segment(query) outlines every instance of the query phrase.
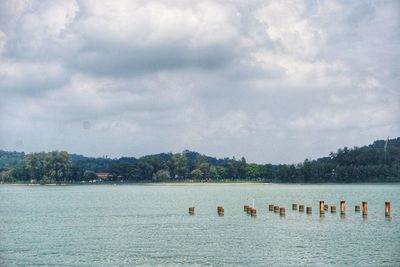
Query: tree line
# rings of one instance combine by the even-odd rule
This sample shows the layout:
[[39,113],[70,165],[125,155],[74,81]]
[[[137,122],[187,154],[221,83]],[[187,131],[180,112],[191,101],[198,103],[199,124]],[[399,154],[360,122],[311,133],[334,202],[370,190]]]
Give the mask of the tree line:
[[137,158],[131,157],[123,157],[118,159],[85,157],[80,155],[70,154],[64,151],[33,153],[14,152],[0,151],[0,181],[5,182],[67,183],[87,182],[97,179],[96,173],[105,172],[110,174],[109,181],[116,182],[168,182],[191,181],[237,181],[244,180],[249,181],[295,183],[314,183],[337,182],[341,183],[358,182],[400,182],[400,138],[385,140],[378,140],[367,146],[340,149],[326,157],[313,160],[307,159],[297,164],[265,164],[247,163],[245,158],[236,159],[235,157],[219,159],[186,150],[181,153],[164,153]]

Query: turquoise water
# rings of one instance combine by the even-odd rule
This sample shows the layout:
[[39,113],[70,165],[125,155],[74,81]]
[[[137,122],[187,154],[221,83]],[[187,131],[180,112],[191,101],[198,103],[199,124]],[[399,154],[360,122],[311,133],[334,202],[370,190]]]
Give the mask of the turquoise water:
[[[269,265],[284,266],[310,265],[315,266],[400,266],[400,184],[385,184],[381,185],[206,185],[202,186],[102,185],[72,186],[0,186],[0,265],[8,266],[21,265],[106,266],[122,265],[137,266],[265,266]],[[324,218],[319,218],[318,209],[320,199],[337,206],[338,214],[327,213]],[[300,203],[313,207],[313,215],[291,211],[291,203]],[[367,219],[363,219],[361,213],[354,213],[354,205],[368,200],[369,214]],[[251,204],[254,197],[258,217],[252,218],[243,212],[243,204]],[[286,217],[281,217],[268,210],[267,204],[276,204],[286,207]],[[391,200],[392,220],[385,220],[383,203]],[[346,200],[347,212],[345,219],[340,218],[339,200]],[[188,208],[195,200],[196,214],[189,217]],[[216,211],[218,205],[224,206],[225,216],[219,217]]]

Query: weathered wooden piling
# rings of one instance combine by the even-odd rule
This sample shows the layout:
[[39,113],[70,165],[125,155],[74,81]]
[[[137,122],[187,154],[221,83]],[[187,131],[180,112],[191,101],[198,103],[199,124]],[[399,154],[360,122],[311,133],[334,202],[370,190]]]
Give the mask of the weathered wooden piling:
[[280,207],[279,211],[280,215],[281,216],[285,216],[285,209],[286,208]]
[[279,211],[279,206],[274,206],[274,213],[278,213]]
[[362,204],[362,214],[363,216],[367,216],[368,214],[368,205],[367,201],[363,201]]
[[328,204],[324,204],[324,211],[328,211],[329,209],[329,208]]
[[247,209],[247,214],[250,215],[251,213],[252,208],[250,205]]
[[306,213],[308,214],[312,214],[312,207],[306,207]]
[[217,212],[219,216],[223,216],[224,214],[224,208],[222,206],[218,206],[217,208]]
[[323,215],[325,213],[324,206],[324,201],[320,201],[319,208],[320,215]]
[[359,213],[361,209],[360,206],[361,205],[355,205],[355,212],[358,213]]
[[195,208],[193,207],[189,207],[189,215],[194,215],[195,213]]
[[244,205],[244,212],[247,212],[247,210],[249,207],[249,205]]
[[336,206],[332,206],[330,207],[331,209],[331,213],[336,213]]
[[298,205],[296,204],[292,204],[292,210],[297,210],[298,209]]
[[274,211],[274,206],[275,205],[271,204],[269,206],[269,211]]
[[304,212],[304,205],[300,204],[299,207],[299,212]]
[[391,215],[391,206],[390,202],[385,202],[385,217],[389,218]]
[[340,209],[341,215],[345,215],[346,211],[346,206],[345,201],[340,201]]
[[256,216],[257,212],[258,211],[254,208],[251,208],[251,216],[254,217]]

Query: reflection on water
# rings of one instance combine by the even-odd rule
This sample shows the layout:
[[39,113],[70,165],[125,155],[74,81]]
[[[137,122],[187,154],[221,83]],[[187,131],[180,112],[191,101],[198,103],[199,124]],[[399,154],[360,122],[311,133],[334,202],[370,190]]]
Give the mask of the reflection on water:
[[[400,184],[384,185],[218,185],[196,186],[150,186],[137,185],[109,186],[98,185],[49,187],[0,186],[0,265],[32,265],[36,264],[108,266],[113,265],[211,265],[215,266],[232,265],[264,266],[269,265],[305,265],[400,266],[400,233],[398,208],[400,203]],[[339,206],[339,200],[345,200],[348,207],[353,207],[364,200],[368,200],[368,217],[364,217],[352,209],[347,210],[345,214],[326,212],[322,218],[319,213],[319,203],[322,199],[326,204]],[[245,204],[252,205],[252,199],[256,199],[257,217],[252,217],[242,210]],[[300,203],[312,208],[315,213],[309,214],[291,209],[293,203]],[[268,203],[287,208],[284,216],[268,210]],[[392,206],[391,217],[385,217],[384,203],[389,200]],[[194,201],[195,214],[190,216],[187,211]],[[224,216],[218,216],[217,206],[224,206]]]

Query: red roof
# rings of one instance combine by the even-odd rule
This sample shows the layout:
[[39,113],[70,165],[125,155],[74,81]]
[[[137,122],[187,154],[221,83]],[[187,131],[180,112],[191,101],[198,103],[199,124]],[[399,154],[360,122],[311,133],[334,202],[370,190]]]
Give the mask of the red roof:
[[101,178],[104,177],[102,178],[110,176],[110,173],[105,172],[103,173],[96,173],[96,176]]

